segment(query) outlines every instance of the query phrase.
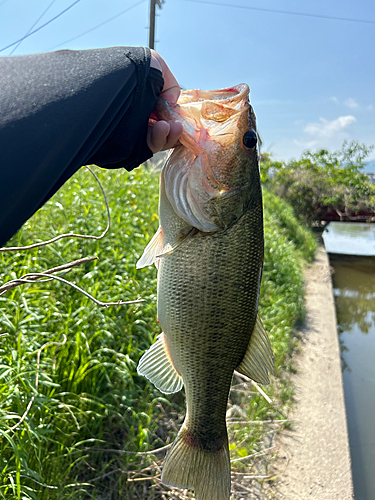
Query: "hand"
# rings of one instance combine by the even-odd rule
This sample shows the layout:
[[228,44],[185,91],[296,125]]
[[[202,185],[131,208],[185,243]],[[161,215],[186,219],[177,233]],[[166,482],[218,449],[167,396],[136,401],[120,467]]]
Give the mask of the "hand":
[[[150,150],[154,153],[174,147],[178,144],[178,140],[182,134],[183,128],[182,124],[177,121],[166,121],[162,120],[155,123],[150,122],[149,125],[147,137],[147,143]],[[180,87],[175,77],[162,57],[158,53],[151,49],[151,59],[150,66],[160,70],[162,73],[164,81],[164,86],[160,95],[160,97],[172,103],[176,103],[180,95]]]

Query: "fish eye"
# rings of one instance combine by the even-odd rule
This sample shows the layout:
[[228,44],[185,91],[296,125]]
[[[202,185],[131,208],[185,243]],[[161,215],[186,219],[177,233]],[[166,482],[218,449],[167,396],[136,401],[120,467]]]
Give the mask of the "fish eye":
[[246,131],[243,137],[243,142],[244,146],[248,149],[251,149],[255,147],[257,143],[257,135],[255,131],[253,130],[250,130]]

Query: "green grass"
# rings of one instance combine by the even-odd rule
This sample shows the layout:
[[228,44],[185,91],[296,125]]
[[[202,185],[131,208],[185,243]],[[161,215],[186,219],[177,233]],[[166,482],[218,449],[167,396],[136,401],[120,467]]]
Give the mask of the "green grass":
[[268,219],[268,220],[272,219],[274,224],[278,227],[288,240],[292,241],[295,245],[297,250],[301,253],[303,258],[309,261],[313,260],[317,247],[317,241],[314,235],[310,229],[302,224],[296,217],[292,208],[289,204],[272,192],[266,189],[263,189],[263,200]]
[[[136,270],[135,264],[158,225],[157,207],[158,193],[157,175],[146,167],[129,173],[122,171],[106,171],[94,168],[105,188],[111,209],[111,229],[105,239],[99,241],[71,239],[62,240],[49,246],[24,252],[0,254],[0,282],[6,282],[31,271],[41,271],[86,256],[98,256],[99,260],[75,268],[65,277],[102,301],[146,299],[147,303],[118,307],[100,308],[74,289],[55,281],[26,285],[11,290],[0,299],[0,499],[101,499],[140,498],[141,483],[127,481],[129,474],[149,466],[155,458],[136,454],[171,442],[176,432],[175,422],[184,408],[183,394],[166,398],[142,377],[135,374],[138,359],[160,331],[156,318],[156,271],[154,267]],[[284,204],[266,192],[265,202],[266,253],[260,307],[262,319],[269,332],[276,357],[276,372],[280,377],[269,388],[274,404],[270,405],[256,393],[245,407],[248,420],[284,419],[291,404],[291,388],[286,374],[290,369],[290,354],[294,347],[292,333],[295,322],[303,317],[303,256],[311,258],[313,245],[310,234],[293,226],[298,225]],[[99,188],[88,172],[82,169],[38,212],[10,242],[12,246],[25,245],[71,231],[99,235],[106,226],[105,206]],[[260,449],[264,434],[258,426],[253,429],[235,425],[231,427],[232,456]],[[231,396],[232,405],[244,401],[234,390]],[[150,489],[149,498],[158,498],[156,489]],[[124,449],[135,454],[116,453]]]

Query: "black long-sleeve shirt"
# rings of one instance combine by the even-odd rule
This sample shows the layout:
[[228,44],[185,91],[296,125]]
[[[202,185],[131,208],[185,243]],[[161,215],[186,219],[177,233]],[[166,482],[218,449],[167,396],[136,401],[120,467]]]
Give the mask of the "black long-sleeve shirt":
[[124,168],[131,170],[152,156],[146,141],[148,119],[164,84],[161,72],[150,67],[150,52],[148,48],[114,47],[113,48],[78,51],[65,50],[49,53],[24,56],[0,58],[0,247],[6,242],[34,212],[38,210],[82,165],[94,163],[105,168]]

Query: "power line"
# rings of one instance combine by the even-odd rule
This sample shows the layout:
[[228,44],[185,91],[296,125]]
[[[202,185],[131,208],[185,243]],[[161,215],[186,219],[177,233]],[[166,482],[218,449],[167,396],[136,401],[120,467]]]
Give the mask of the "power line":
[[[50,8],[55,2],[57,0],[52,0],[48,6],[44,11],[29,29],[25,35],[25,37],[27,36],[38,23],[40,21]],[[22,42],[23,40],[22,38],[18,43],[13,49],[10,53],[9,55],[12,55]]]
[[359,19],[346,18],[331,16],[322,15],[297,12],[280,10],[276,9],[271,9],[256,7],[245,6],[229,4],[220,3],[203,0],[183,0],[185,1],[204,4],[227,7],[232,7],[250,10],[283,14],[301,16],[315,18],[335,20],[343,21],[360,23],[375,24],[375,21]]
[[51,50],[61,46],[75,40],[80,37],[83,36],[88,33],[93,31],[98,28],[119,17],[132,9],[145,2],[147,0],[141,0],[123,11],[112,17],[103,22],[84,32],[74,37],[50,48],[46,50]]
[[72,4],[62,11],[60,13],[38,28],[21,38],[1,49],[0,48],[0,52],[1,52],[24,40],[26,38],[27,38],[43,28],[58,18],[73,7],[75,5],[81,1],[82,0],[76,0],[76,1],[72,3]]

